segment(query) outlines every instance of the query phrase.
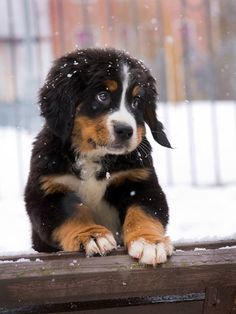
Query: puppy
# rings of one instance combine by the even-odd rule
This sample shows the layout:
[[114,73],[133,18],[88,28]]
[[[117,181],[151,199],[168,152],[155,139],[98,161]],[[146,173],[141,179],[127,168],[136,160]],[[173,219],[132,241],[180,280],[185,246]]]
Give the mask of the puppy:
[[33,248],[39,252],[72,251],[85,250],[87,256],[97,254],[104,255],[117,247],[117,243],[126,245],[130,256],[145,264],[157,264],[165,262],[172,253],[173,248],[170,239],[164,234],[168,220],[168,205],[155,173],[151,156],[151,147],[145,136],[145,121],[150,128],[154,139],[163,146],[170,147],[170,144],[156,115],[156,100],[157,96],[155,80],[143,63],[121,51],[110,49],[85,49],[75,51],[64,56],[55,61],[44,85],[40,91],[39,99],[41,114],[45,120],[45,124],[33,144],[30,172],[25,192],[25,204],[32,226],[32,236]]

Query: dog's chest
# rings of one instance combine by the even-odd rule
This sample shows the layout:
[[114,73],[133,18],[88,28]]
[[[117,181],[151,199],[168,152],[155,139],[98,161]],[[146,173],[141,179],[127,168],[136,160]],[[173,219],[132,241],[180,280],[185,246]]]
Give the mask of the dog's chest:
[[77,162],[77,167],[79,167],[81,180],[78,181],[78,188],[80,197],[85,204],[90,207],[94,207],[98,205],[102,199],[105,193],[108,183],[108,181],[104,179],[105,180],[97,180],[96,175],[100,170],[101,172],[101,164],[97,162],[90,159],[85,158],[83,159],[79,159]]
[[104,195],[106,191],[109,181],[108,177],[102,180],[97,180],[96,176],[101,170],[101,164],[96,161],[89,159],[84,158],[77,161],[77,165],[80,169],[81,180],[78,180],[78,194],[82,202],[86,205],[93,211],[96,223],[103,225],[113,232],[114,235],[120,233],[120,225],[119,214],[116,208],[104,200]]

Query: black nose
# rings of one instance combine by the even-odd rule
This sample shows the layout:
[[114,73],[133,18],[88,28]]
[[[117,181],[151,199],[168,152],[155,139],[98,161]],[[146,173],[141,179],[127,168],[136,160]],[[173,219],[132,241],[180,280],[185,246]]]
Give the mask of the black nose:
[[117,139],[123,140],[127,140],[131,138],[133,134],[133,128],[127,124],[116,123],[115,125],[114,123],[114,131],[116,135],[119,138]]

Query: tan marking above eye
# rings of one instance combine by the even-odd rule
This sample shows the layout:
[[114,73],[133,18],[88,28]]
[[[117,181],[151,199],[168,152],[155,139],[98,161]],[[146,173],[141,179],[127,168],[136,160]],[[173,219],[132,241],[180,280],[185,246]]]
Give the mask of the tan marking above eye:
[[136,85],[133,89],[132,92],[132,96],[135,97],[139,96],[141,92],[141,90],[140,86]]
[[114,80],[106,80],[104,83],[104,84],[108,89],[111,93],[112,92],[116,91],[118,87],[118,83]]

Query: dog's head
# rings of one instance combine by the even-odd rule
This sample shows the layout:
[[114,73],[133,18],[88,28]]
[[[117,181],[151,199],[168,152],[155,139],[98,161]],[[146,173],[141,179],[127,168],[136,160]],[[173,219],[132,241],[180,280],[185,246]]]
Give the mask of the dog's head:
[[110,49],[86,49],[75,51],[56,60],[40,93],[41,114],[45,117],[47,125],[51,130],[55,134],[64,142],[70,141],[74,150],[80,153],[94,152],[104,154],[124,154],[133,151],[141,142],[145,134],[145,122],[149,125],[154,139],[163,146],[170,147],[170,144],[163,130],[163,126],[156,116],[156,100],[157,96],[155,80],[142,62],[121,51]]

